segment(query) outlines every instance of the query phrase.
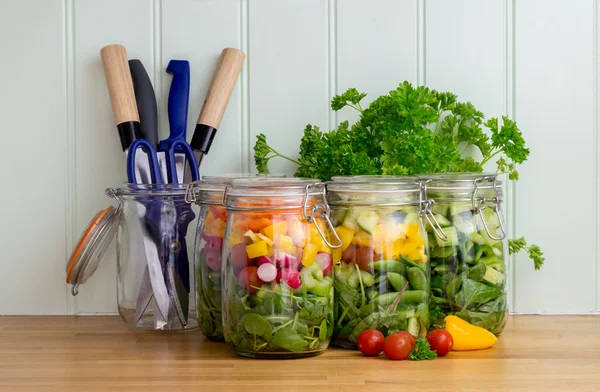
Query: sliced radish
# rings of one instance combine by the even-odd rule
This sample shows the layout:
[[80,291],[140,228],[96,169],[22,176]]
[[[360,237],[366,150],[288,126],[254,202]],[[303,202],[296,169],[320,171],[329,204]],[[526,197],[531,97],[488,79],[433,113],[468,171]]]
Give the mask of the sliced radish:
[[219,252],[222,250],[222,246],[223,240],[219,237],[217,236],[203,235],[203,238],[206,242],[204,248],[205,251],[215,251]]
[[300,272],[293,268],[286,268],[281,270],[281,280],[289,286],[290,288],[295,289],[299,288],[301,284]]
[[324,275],[327,276],[331,273],[332,265],[332,260],[330,255],[326,253],[322,252],[321,252],[316,255],[315,259],[320,265]]
[[270,263],[265,263],[260,265],[258,268],[257,272],[258,276],[262,281],[266,282],[270,282],[276,279],[278,272],[275,266],[269,262]]
[[276,250],[274,253],[273,258],[277,267],[282,268],[296,268],[298,261],[296,257],[292,255],[280,250]]

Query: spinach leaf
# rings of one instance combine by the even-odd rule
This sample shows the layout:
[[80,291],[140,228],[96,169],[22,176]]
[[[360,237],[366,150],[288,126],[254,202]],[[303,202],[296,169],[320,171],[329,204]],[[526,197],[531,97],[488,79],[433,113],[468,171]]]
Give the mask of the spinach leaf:
[[471,304],[482,304],[495,299],[501,294],[501,289],[497,287],[488,285],[484,283],[478,282],[471,279],[464,279],[461,290],[456,294],[455,299],[456,303],[460,305],[463,309],[467,309]]
[[271,340],[271,344],[289,351],[297,353],[301,353],[303,350],[306,344],[305,340],[299,335],[297,334],[295,330],[290,327],[286,327],[279,330],[273,335],[273,339]]

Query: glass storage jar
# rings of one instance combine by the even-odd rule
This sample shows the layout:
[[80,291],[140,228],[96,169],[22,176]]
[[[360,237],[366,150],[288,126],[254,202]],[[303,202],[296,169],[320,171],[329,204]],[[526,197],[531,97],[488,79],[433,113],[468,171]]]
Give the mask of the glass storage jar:
[[452,173],[427,176],[426,196],[434,202],[431,211],[445,235],[441,236],[437,235],[428,226],[431,262],[431,289],[432,293],[431,310],[432,321],[435,326],[442,326],[445,315],[455,315],[473,324],[484,328],[495,334],[501,333],[506,323],[508,315],[506,285],[506,254],[503,240],[506,236],[500,207],[502,202],[502,183],[495,174],[469,173]]
[[291,358],[312,356],[322,353],[327,347],[333,331],[333,292],[331,246],[339,246],[339,241],[330,242],[331,225],[328,216],[328,207],[324,198],[325,186],[317,180],[292,178],[260,178],[256,179],[235,179],[225,192],[225,200],[228,216],[223,253],[224,274],[222,278],[223,298],[222,303],[225,340],[236,353],[243,356],[262,358]]
[[224,341],[223,335],[221,305],[221,256],[227,218],[228,214],[223,202],[225,188],[230,185],[233,179],[263,177],[262,175],[248,174],[228,174],[217,176],[204,176],[202,180],[191,184],[189,188],[189,201],[194,202],[200,206],[199,218],[197,223],[194,258],[194,264],[196,276],[196,293],[198,322],[199,328],[206,337],[215,341]]
[[429,307],[429,265],[427,237],[422,220],[422,211],[426,205],[421,196],[421,185],[416,178],[388,176],[355,176],[351,177],[334,177],[327,187],[327,198],[331,207],[333,224],[342,244],[341,248],[333,250],[335,299],[334,314],[335,324],[332,344],[347,348],[355,348],[358,335],[368,329],[376,329],[387,335],[403,330],[409,331],[414,336],[425,337],[430,324]]
[[67,282],[73,285],[72,291],[75,296],[80,288],[95,271],[116,234],[117,242],[117,300],[119,313],[129,328],[139,330],[169,330],[180,331],[197,329],[195,293],[189,290],[194,287],[193,265],[189,262],[192,249],[188,244],[194,233],[194,225],[190,225],[196,216],[193,210],[197,206],[191,206],[185,201],[186,185],[180,184],[150,185],[125,183],[119,189],[107,188],[107,195],[118,200],[118,208],[110,207],[97,214],[83,234],[73,252],[67,266]]

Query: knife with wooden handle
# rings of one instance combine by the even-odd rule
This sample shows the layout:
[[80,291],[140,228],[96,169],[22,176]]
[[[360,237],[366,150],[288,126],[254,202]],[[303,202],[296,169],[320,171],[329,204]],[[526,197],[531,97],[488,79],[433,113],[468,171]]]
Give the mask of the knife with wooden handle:
[[[190,145],[194,153],[199,168],[203,157],[209,150],[219,127],[241,70],[245,59],[245,54],[237,49],[229,48],[225,48],[222,52],[215,72],[212,79],[199,116]],[[184,182],[188,184],[191,180],[191,174],[189,168],[186,168]]]

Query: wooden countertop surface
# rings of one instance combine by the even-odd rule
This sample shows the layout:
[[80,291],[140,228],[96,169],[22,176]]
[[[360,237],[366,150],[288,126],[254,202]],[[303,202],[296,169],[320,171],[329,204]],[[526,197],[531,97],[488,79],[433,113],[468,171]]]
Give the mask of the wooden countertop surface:
[[549,390],[572,391],[600,391],[600,316],[512,316],[496,348],[472,352],[452,352],[446,358],[420,362],[387,360],[383,358],[364,358],[357,352],[332,348],[319,357],[295,360],[256,360],[237,357],[225,345],[204,340],[200,332],[171,334],[133,332],[126,329],[124,323],[117,316],[53,317],[0,317],[0,391],[43,391],[176,390],[265,392],[270,391],[452,391]]

